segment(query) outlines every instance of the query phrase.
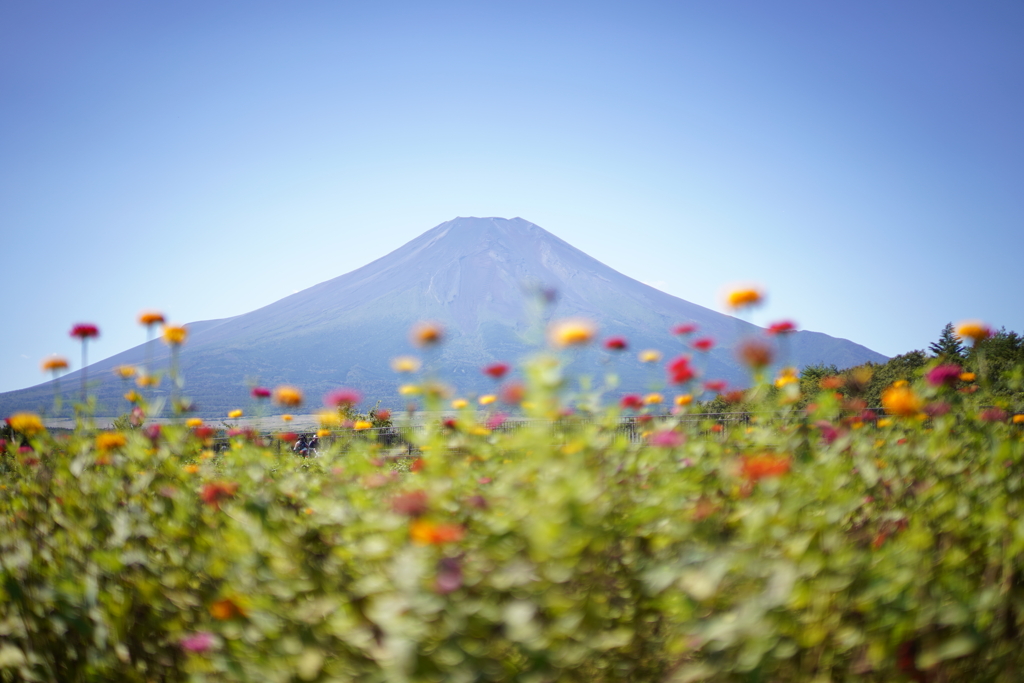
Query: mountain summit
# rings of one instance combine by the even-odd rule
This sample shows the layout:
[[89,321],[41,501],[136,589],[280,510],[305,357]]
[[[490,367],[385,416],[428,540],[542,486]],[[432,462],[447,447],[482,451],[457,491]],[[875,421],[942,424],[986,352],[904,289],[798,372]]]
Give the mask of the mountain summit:
[[[542,319],[585,316],[598,322],[602,336],[621,335],[628,339],[632,349],[660,349],[668,357],[682,350],[670,327],[691,321],[717,342],[706,363],[708,376],[742,385],[748,378],[732,352],[741,337],[763,332],[758,327],[656,290],[610,268],[523,218],[459,218],[440,224],[387,255],[364,266],[243,315],[191,324],[188,343],[182,348],[181,367],[187,383],[185,393],[197,401],[201,414],[216,415],[247,402],[248,383],[299,385],[313,398],[338,385],[359,388],[368,398],[396,402],[398,380],[390,368],[390,359],[410,352],[409,329],[418,320],[435,320],[446,327],[446,341],[430,360],[443,378],[469,393],[490,386],[479,369],[494,360],[516,361],[541,342]],[[868,361],[883,362],[885,357],[855,343],[804,330],[789,336],[790,362],[800,366],[822,363],[846,367]],[[97,390],[103,414],[123,411],[122,387],[109,370],[121,364],[140,364],[146,356],[144,344],[90,366],[90,377],[102,380]],[[53,388],[49,383],[0,395],[0,412],[49,405]],[[616,365],[625,387],[642,390],[650,378],[631,352]],[[603,352],[594,350],[581,354],[580,370],[596,369]],[[158,342],[151,342],[153,357],[158,365],[167,364],[168,350]],[[537,304],[541,291],[554,299],[547,307]],[[64,387],[76,387],[74,373],[62,380]]]

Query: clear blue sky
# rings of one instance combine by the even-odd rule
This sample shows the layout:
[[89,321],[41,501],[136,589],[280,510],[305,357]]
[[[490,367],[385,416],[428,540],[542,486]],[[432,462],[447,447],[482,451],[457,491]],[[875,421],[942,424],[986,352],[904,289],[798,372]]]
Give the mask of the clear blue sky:
[[851,339],[889,355],[927,346],[947,322],[975,316],[997,326],[1024,331],[1020,286],[1024,233],[1024,5],[1020,2],[466,2],[59,2],[18,0],[0,4],[0,261],[3,325],[0,337],[0,391],[42,382],[38,363],[48,353],[67,354],[77,368],[77,347],[66,334],[74,322],[95,322],[103,330],[90,359],[109,356],[145,340],[134,319],[141,308],[158,308],[180,323],[236,315],[364,264],[454,216],[522,216],[620,271],[693,302],[719,309],[720,287],[737,279],[763,282],[772,299],[754,322],[791,317],[804,328]]

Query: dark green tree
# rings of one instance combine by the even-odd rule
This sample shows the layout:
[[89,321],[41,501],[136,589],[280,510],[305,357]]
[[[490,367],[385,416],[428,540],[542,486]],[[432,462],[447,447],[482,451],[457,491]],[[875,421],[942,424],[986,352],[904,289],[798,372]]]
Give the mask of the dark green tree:
[[962,343],[955,333],[953,325],[951,322],[944,327],[938,340],[929,345],[929,350],[934,357],[944,359],[950,362],[962,362],[966,357],[966,351]]

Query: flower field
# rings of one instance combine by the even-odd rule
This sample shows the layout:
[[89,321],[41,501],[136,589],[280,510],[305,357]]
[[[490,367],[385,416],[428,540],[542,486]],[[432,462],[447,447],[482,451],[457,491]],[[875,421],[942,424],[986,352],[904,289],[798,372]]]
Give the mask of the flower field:
[[[132,398],[137,410],[114,431],[94,428],[84,403],[73,433],[51,433],[36,414],[11,415],[0,450],[0,681],[949,681],[1016,681],[1024,667],[1024,419],[1010,400],[991,391],[984,361],[969,370],[937,358],[909,379],[887,386],[877,407],[864,402],[865,373],[847,373],[809,382],[791,369],[772,370],[779,335],[749,340],[738,352],[751,371],[752,387],[721,399],[743,403],[743,424],[723,429],[720,419],[702,414],[717,387],[701,372],[700,347],[714,342],[680,331],[686,353],[643,352],[664,378],[641,393],[621,393],[611,372],[602,385],[565,376],[563,356],[580,345],[600,346],[609,355],[634,352],[623,338],[600,341],[593,323],[570,319],[551,326],[549,347],[520,368],[497,362],[481,370],[494,379],[494,394],[464,397],[434,381],[415,356],[395,360],[410,405],[399,414],[356,415],[359,394],[343,389],[326,397],[319,458],[295,457],[285,421],[267,418],[268,434],[187,420],[181,396],[173,425],[146,423],[145,381]],[[254,406],[273,400],[294,409],[307,399],[297,387],[253,390]],[[443,341],[443,329],[425,324],[413,333],[425,352]],[[405,431],[403,443],[387,443],[371,436],[382,419]],[[446,418],[407,428],[422,410],[447,412]],[[736,293],[735,307],[755,304],[759,293]],[[170,328],[169,344],[187,344],[184,328]],[[988,332],[964,328],[963,337],[980,344]],[[230,441],[227,451],[211,448],[218,435]],[[626,416],[642,438],[622,431]]]

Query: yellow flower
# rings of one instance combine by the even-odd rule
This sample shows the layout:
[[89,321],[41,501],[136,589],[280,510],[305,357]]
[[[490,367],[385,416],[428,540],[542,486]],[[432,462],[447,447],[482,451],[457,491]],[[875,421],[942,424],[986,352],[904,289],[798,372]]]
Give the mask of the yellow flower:
[[316,433],[319,438],[324,438],[330,435],[331,431],[328,429],[320,428]]
[[281,405],[291,407],[295,407],[301,405],[303,398],[302,392],[298,388],[290,386],[279,386],[274,391],[274,400]]
[[775,381],[775,386],[778,388],[782,388],[787,385],[799,382],[797,370],[795,367],[786,367],[779,371],[779,376]]
[[[882,418],[877,421],[878,427],[887,427],[892,424],[892,420],[887,418]],[[877,446],[881,444],[876,444]]]
[[399,389],[399,393],[402,395],[416,395],[421,393],[421,388],[417,385],[412,385],[408,384],[406,385],[402,385]]
[[661,352],[654,350],[645,350],[640,352],[638,357],[641,362],[648,363],[655,363],[661,360],[662,356]]
[[404,373],[413,373],[418,371],[421,366],[420,360],[411,356],[403,356],[394,358],[391,362],[391,367],[395,372]]
[[596,334],[596,326],[592,321],[581,318],[573,318],[553,322],[549,327],[549,338],[552,345],[559,348],[584,345],[590,342]]
[[285,414],[281,415],[281,417],[282,421],[289,422],[293,420],[293,416],[289,414]]
[[371,422],[364,420],[357,420],[353,425],[353,430],[360,431],[369,429],[373,426]]
[[922,405],[922,400],[907,386],[898,386],[895,384],[884,392],[881,399],[884,409],[890,414],[906,417],[910,417],[916,415],[920,412]]
[[128,365],[121,365],[114,368],[114,373],[118,376],[123,379],[128,379],[135,376],[137,371],[135,367]]
[[971,372],[962,372],[959,377],[960,380],[966,382],[974,382],[976,378],[975,373]]
[[693,400],[693,396],[689,394],[684,394],[676,397],[675,399],[675,403],[677,406],[684,407],[691,404]]
[[190,474],[194,474],[200,471],[200,466],[196,464],[188,464],[183,467],[185,472]]
[[495,402],[497,397],[491,394],[483,395],[483,396],[479,397],[478,401],[480,405],[484,406],[489,405]]
[[726,296],[726,302],[728,307],[732,309],[739,309],[757,305],[763,302],[764,298],[763,292],[758,287],[744,287],[729,291]]
[[143,398],[137,391],[132,390],[124,394],[124,398],[129,402],[134,403],[139,401]]
[[1024,424],[1024,414],[1017,414],[1013,416],[1012,421],[1015,424]]
[[956,335],[962,339],[969,339],[975,344],[991,336],[991,331],[989,327],[982,322],[977,320],[962,321],[957,327]]
[[69,365],[68,361],[62,357],[54,355],[44,360],[41,365],[43,371],[51,372],[55,372],[68,369]]
[[658,393],[651,393],[644,397],[643,402],[647,405],[653,405],[662,403],[664,399],[662,395]]
[[186,420],[186,427],[191,428],[202,426],[203,420],[199,418],[190,418]]
[[163,330],[163,339],[166,344],[173,346],[178,346],[184,343],[187,337],[188,333],[187,329],[183,326],[171,325],[166,325]]
[[211,459],[215,457],[215,452],[211,450],[206,449],[201,452],[199,457],[203,460],[207,460]]
[[229,412],[228,417],[232,419],[236,419],[243,416],[243,410],[238,409]]
[[452,401],[451,405],[453,409],[459,410],[465,408],[469,403],[464,399],[457,399]]
[[411,337],[414,344],[421,347],[426,346],[431,346],[441,342],[444,335],[444,331],[442,326],[435,322],[425,321],[416,324],[413,328],[411,333]]
[[96,449],[102,453],[107,453],[112,450],[126,446],[127,440],[123,434],[116,432],[104,432],[97,435],[95,441]]
[[159,385],[160,381],[159,376],[153,375],[139,375],[136,379],[136,383],[140,388],[155,387]]
[[27,412],[20,412],[12,415],[6,420],[9,426],[15,431],[19,432],[27,437],[31,437],[46,430],[45,429],[40,417],[36,414]]
[[324,410],[318,413],[318,417],[319,425],[328,427],[331,426],[338,426],[342,423],[342,419],[338,412],[328,410]]

